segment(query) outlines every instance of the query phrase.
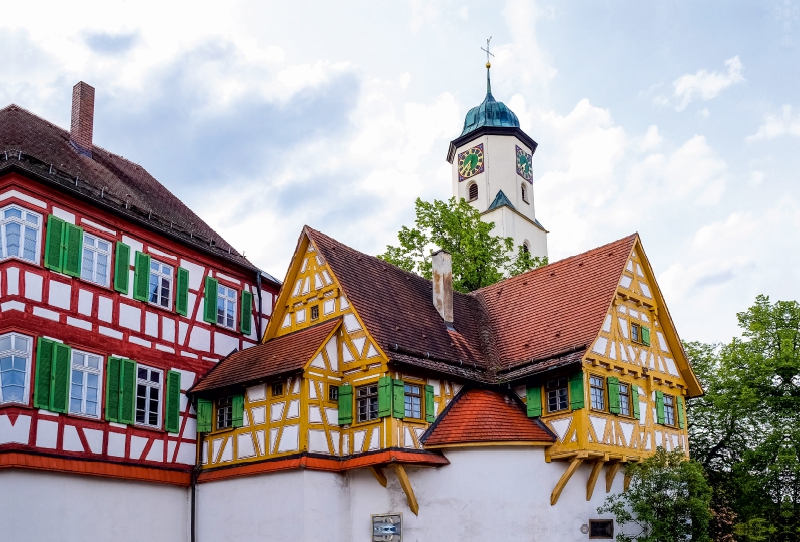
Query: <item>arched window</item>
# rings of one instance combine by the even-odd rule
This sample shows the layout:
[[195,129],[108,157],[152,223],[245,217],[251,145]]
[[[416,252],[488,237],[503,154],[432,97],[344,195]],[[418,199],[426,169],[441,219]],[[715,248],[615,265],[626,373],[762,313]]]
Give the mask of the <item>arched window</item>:
[[530,250],[528,241],[524,241],[522,246],[523,252],[528,253],[530,253]]
[[476,183],[472,183],[469,187],[469,201],[477,200],[478,196],[478,187]]
[[529,203],[528,198],[526,186],[523,184],[521,184],[521,192],[522,198],[525,203]]

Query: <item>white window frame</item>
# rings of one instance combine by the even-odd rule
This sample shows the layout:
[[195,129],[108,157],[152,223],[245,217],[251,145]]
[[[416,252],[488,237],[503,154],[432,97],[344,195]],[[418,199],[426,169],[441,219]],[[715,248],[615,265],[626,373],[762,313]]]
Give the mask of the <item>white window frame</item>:
[[[237,312],[238,291],[223,284],[218,284],[217,299],[217,313],[216,320],[218,325],[227,329],[235,330],[237,322]],[[232,305],[232,325],[228,326],[225,322],[225,312],[229,307],[229,305]],[[220,310],[222,309],[223,313],[224,314],[220,315]],[[222,315],[223,321],[219,321]]]
[[[8,355],[21,355],[25,357],[25,363],[23,395],[23,401],[6,400],[3,396],[2,383],[2,373],[0,373],[0,404],[18,404],[25,405],[29,404],[30,388],[30,380],[33,338],[29,336],[14,332],[0,335],[0,339],[10,337],[12,342],[11,349],[0,351],[0,360]],[[27,341],[27,350],[17,349],[17,338],[21,338]]]
[[[113,243],[103,238],[96,235],[84,232],[81,262],[81,279],[106,287],[109,286],[112,262],[112,247]],[[106,274],[103,281],[97,281],[97,274],[98,258],[101,254],[107,257]],[[88,277],[84,275],[84,263],[87,251],[92,254],[92,276]],[[109,247],[106,252],[99,248],[99,242],[107,243]],[[86,245],[87,239],[93,240],[93,245],[89,246]]]
[[[164,263],[155,259],[151,258],[150,263],[150,268],[148,274],[148,303],[159,308],[170,310],[172,308],[174,293],[174,279],[175,269],[174,265]],[[161,303],[161,298],[160,291],[163,286],[163,280],[167,280],[169,285],[169,292],[166,306]],[[151,293],[152,280],[154,276],[158,279],[157,290],[157,296],[156,301],[152,301],[152,291]],[[159,270],[153,270],[153,265],[159,265]],[[169,273],[165,273],[163,270],[165,267],[170,269]]]
[[[43,225],[43,215],[29,210],[17,204],[12,204],[0,208],[0,260],[12,259],[16,259],[38,265],[40,263],[41,241]],[[7,224],[12,223],[20,224],[20,252],[24,255],[25,229],[31,227],[31,223],[26,221],[27,215],[36,217],[37,221],[36,228],[36,245],[33,260],[29,260],[22,255],[14,256],[8,256],[6,229]],[[18,210],[23,214],[23,218],[5,218],[5,212],[10,209],[14,209]]]
[[[95,353],[73,349],[70,364],[71,369],[70,372],[68,406],[68,413],[71,415],[81,416],[94,419],[100,419],[102,412],[102,394],[104,357]],[[96,375],[98,379],[97,394],[97,414],[89,414],[85,413],[86,406],[87,384],[89,374]],[[81,389],[81,412],[76,412],[72,410],[72,393],[73,379],[76,372],[80,372],[82,376]],[[87,365],[79,365],[75,363],[75,356],[84,356],[84,360],[89,356],[97,358],[99,361],[97,370]]]
[[[164,397],[163,391],[164,389],[164,371],[153,367],[137,364],[136,367],[136,393],[134,409],[134,419],[135,425],[145,427],[160,429],[162,424],[163,401]],[[158,398],[157,417],[156,415],[157,423],[153,424],[138,421],[138,413],[139,387],[144,385],[148,391],[146,396],[145,411],[145,420],[147,420],[151,412],[149,406],[152,399],[151,394],[153,389],[157,390]],[[140,378],[139,373],[140,368],[149,371],[154,371],[160,375],[158,384],[153,381]],[[148,372],[148,379],[152,375]]]

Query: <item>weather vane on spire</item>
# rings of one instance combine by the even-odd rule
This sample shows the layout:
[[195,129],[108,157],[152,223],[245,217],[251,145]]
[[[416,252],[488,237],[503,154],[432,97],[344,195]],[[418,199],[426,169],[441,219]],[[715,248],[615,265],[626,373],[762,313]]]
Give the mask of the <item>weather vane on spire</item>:
[[487,60],[486,67],[488,70],[491,66],[490,59],[490,57],[496,56],[494,54],[490,53],[490,42],[492,38],[491,36],[486,40],[487,46],[486,48],[481,47],[482,51],[486,52],[487,56]]

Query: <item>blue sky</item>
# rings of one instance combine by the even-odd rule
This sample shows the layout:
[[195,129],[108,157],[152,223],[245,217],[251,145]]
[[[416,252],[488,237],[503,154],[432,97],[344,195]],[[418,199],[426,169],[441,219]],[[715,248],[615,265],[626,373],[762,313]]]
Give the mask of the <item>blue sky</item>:
[[551,259],[559,259],[638,231],[683,339],[724,342],[737,332],[735,312],[746,309],[760,292],[777,299],[798,299],[800,223],[797,173],[800,168],[800,4],[799,0],[675,2],[594,1],[585,3],[412,1],[402,2],[190,2],[118,1],[58,3],[30,0],[19,16],[0,19],[0,48],[5,60],[0,75],[0,104],[14,102],[67,128],[72,85],[81,79],[97,87],[95,143],[143,165],[252,260],[276,276],[283,276],[302,224],[312,225],[356,248],[376,255],[392,242],[400,225],[413,221],[413,200],[450,197],[450,166],[445,161],[448,142],[460,134],[465,112],[482,100],[485,90],[482,45],[493,36],[493,94],[517,112],[524,130],[540,144],[534,160],[534,196],[538,219],[548,228]]

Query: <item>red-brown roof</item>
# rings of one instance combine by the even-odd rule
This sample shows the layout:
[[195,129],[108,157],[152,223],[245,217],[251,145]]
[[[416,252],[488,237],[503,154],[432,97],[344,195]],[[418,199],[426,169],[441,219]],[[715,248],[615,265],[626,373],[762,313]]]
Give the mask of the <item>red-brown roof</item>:
[[341,318],[324,322],[312,327],[273,339],[267,342],[235,353],[222,360],[191,389],[193,393],[202,392],[255,382],[275,376],[301,370],[326,339],[340,323]]
[[239,254],[205,222],[141,166],[96,146],[92,147],[91,157],[81,153],[71,144],[69,132],[14,104],[0,109],[0,171],[14,167],[33,174],[79,197],[91,199],[94,204],[107,207],[114,212],[136,219],[155,229],[176,237],[204,251],[210,251],[216,256],[255,269],[254,265]]
[[459,394],[422,437],[423,444],[428,447],[487,442],[555,442],[555,438],[540,421],[527,417],[524,407],[518,399],[503,392],[486,389],[470,389]]
[[532,360],[541,360],[583,350],[591,344],[599,332],[632,249],[638,237],[636,233],[625,238],[481,289],[472,293],[484,301],[492,327],[494,342],[500,366],[497,370],[513,367]]

